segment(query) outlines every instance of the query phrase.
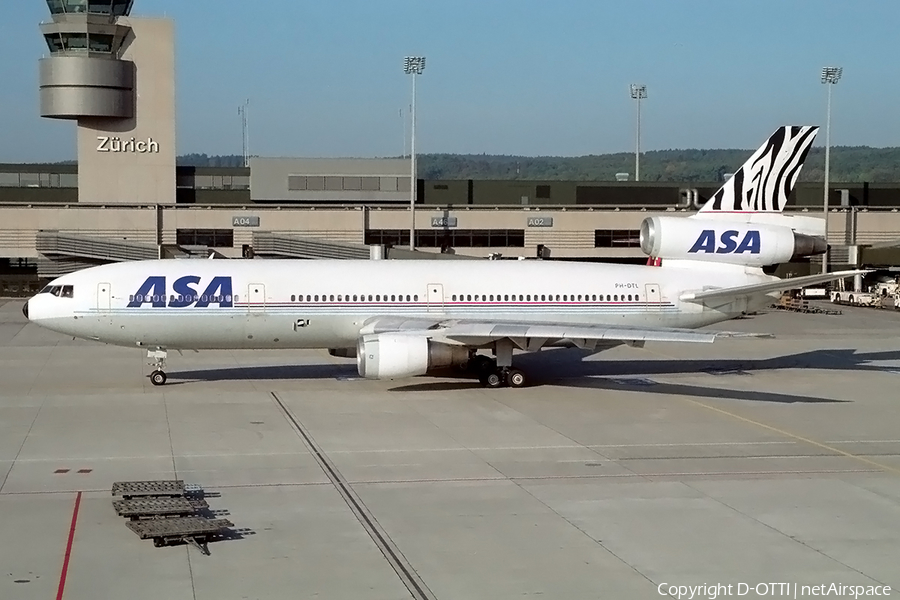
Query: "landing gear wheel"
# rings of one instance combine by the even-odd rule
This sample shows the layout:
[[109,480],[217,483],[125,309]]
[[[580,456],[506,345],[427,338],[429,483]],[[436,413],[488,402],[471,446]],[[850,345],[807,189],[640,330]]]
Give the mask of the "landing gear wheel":
[[165,384],[167,380],[167,376],[162,370],[157,370],[151,373],[150,378],[151,383],[155,386],[161,386]]
[[510,369],[508,372],[506,377],[509,387],[514,388],[521,388],[527,386],[527,379],[524,373],[517,369]]
[[498,371],[494,371],[489,373],[483,377],[483,382],[486,387],[492,389],[496,389],[501,387],[505,384],[504,378],[502,372]]

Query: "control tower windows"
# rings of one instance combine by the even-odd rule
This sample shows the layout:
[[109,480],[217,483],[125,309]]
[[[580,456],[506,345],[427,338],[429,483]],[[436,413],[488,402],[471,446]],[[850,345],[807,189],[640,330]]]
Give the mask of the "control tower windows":
[[87,33],[61,33],[64,50],[76,51],[87,50],[88,46]]
[[112,6],[110,0],[89,0],[89,12],[95,14],[111,14]]
[[130,13],[133,0],[47,0],[48,6],[52,14],[73,14],[86,13],[119,16],[126,16]]
[[130,6],[133,0],[90,0],[89,5],[89,12],[97,14],[111,14],[117,16],[127,15],[130,11]]
[[63,12],[70,13],[87,13],[87,0],[62,0],[60,3],[62,4]]
[[52,34],[48,34],[44,36],[49,48],[51,53],[61,52],[63,49],[63,41],[61,35],[58,33],[54,33]]
[[113,49],[114,39],[114,35],[91,33],[52,33],[44,35],[45,40],[51,52],[56,53],[64,51],[88,51],[100,53],[112,53]]
[[111,53],[112,51],[114,36],[105,34],[95,34],[91,33],[89,36],[89,51],[96,52]]
[[112,5],[112,14],[116,16],[122,16],[130,14],[132,4],[134,0],[113,0]]

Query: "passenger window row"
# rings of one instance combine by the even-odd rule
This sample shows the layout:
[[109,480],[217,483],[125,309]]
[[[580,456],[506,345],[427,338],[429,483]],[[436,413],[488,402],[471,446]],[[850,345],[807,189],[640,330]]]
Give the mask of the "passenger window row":
[[[511,294],[464,294],[455,294],[451,296],[451,302],[544,302],[548,301],[565,302],[603,302],[604,294],[561,294],[533,294]],[[290,302],[304,302],[308,303],[319,302],[419,302],[419,295],[371,295],[335,295],[301,294],[291,295]],[[638,294],[608,294],[604,297],[606,302],[640,302],[642,297]]]
[[[454,301],[469,302],[473,301],[488,302],[542,302],[546,301],[567,302],[604,302],[603,294],[577,294],[542,294],[512,295],[477,294],[453,295],[450,299]],[[616,294],[612,295],[608,294],[604,297],[606,302],[641,302],[640,294]]]
[[344,295],[340,294],[304,295],[291,295],[291,302],[304,302],[308,303],[315,302],[419,302],[419,296],[407,294],[379,295],[381,294],[374,295],[370,294],[366,295]]

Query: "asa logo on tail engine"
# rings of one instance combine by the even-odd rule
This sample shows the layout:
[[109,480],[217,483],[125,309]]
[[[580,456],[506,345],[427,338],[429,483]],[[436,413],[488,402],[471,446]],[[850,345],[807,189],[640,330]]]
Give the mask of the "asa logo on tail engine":
[[688,252],[692,253],[721,254],[760,254],[761,247],[760,230],[748,230],[742,239],[738,242],[739,231],[731,230],[722,232],[718,239],[719,244],[717,248],[717,239],[715,230],[703,230],[697,240]]
[[136,293],[129,298],[128,308],[139,308],[149,303],[153,308],[185,308],[189,307],[206,308],[213,304],[217,305],[222,308],[233,308],[232,277],[214,277],[201,294],[196,287],[201,281],[201,277],[190,275],[176,279],[173,285],[172,296],[168,294],[166,276],[152,276],[147,278]]

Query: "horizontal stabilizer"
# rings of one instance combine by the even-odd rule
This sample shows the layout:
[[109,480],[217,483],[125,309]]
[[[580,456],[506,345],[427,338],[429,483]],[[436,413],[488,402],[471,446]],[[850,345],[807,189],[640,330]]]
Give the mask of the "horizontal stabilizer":
[[681,295],[680,299],[684,301],[701,303],[711,300],[734,299],[754,295],[789,290],[851,277],[857,275],[870,273],[872,270],[849,270],[844,271],[785,279],[764,283],[726,288],[717,288],[694,292],[687,292]]

